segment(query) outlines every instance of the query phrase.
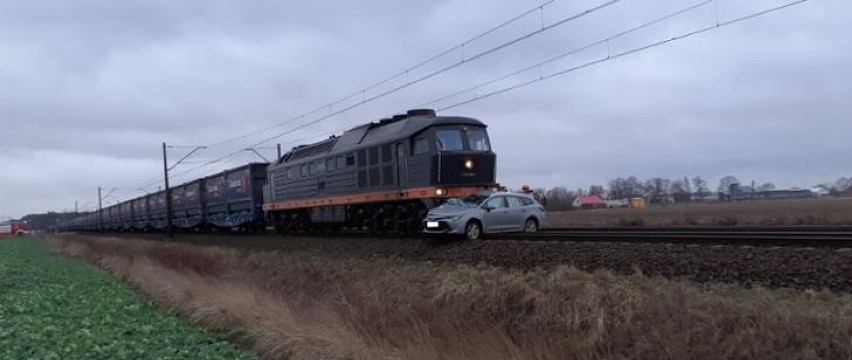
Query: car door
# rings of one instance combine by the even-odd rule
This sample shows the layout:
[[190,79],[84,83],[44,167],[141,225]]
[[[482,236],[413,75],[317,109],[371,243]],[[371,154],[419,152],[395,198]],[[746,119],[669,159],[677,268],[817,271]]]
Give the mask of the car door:
[[484,208],[490,209],[491,210],[486,210],[483,216],[483,227],[486,233],[490,233],[506,231],[507,227],[511,225],[509,218],[509,209],[504,195],[488,199],[483,205]]
[[506,196],[508,206],[507,215],[507,231],[519,231],[523,230],[527,215],[527,209],[523,205],[522,199],[516,196]]

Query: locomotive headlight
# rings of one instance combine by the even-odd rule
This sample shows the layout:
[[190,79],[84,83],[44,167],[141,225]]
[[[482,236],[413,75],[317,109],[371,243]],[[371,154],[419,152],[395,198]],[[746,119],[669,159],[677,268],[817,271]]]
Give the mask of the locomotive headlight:
[[439,196],[443,196],[445,194],[445,190],[441,188],[439,188],[435,190],[436,195]]
[[464,167],[468,170],[473,170],[475,166],[475,163],[473,159],[466,159],[464,162]]

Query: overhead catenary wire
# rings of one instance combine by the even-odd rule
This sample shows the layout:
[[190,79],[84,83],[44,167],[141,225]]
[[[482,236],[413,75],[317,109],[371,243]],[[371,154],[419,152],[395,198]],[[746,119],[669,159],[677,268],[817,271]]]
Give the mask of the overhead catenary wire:
[[484,87],[532,70],[538,69],[540,72],[540,77],[544,75],[541,72],[542,66],[565,58],[571,56],[600,45],[607,44],[614,40],[659,23],[672,19],[676,17],[693,11],[709,4],[717,2],[715,0],[705,0],[698,3],[688,6],[620,32],[606,38],[594,41],[587,44],[570,50],[542,61],[476,85],[469,87],[418,105],[417,107],[427,107],[455,97]]
[[[545,32],[550,31],[573,21],[621,2],[623,0],[610,0],[563,18],[549,25],[545,25],[507,41],[477,53],[425,75],[413,79],[407,79],[406,83],[372,96],[363,98],[360,102],[355,103],[315,119],[299,125],[232,152],[201,165],[188,170],[182,174],[197,170],[204,167],[216,164],[240,154],[247,148],[254,148],[318,123],[356,108],[411,86],[422,82],[470,62],[472,62]],[[475,40],[480,38],[518,19],[519,16],[473,38]],[[547,2],[520,15],[522,17],[542,8],[552,2]],[[285,122],[306,118],[302,115],[285,120]],[[311,111],[315,113],[327,107],[324,106]],[[427,60],[415,66],[419,67],[431,60]],[[455,48],[463,47],[464,43]],[[219,144],[207,145],[211,147]]]
[[[238,150],[237,150],[227,154],[225,156],[207,161],[198,166],[176,173],[173,176],[177,177],[192,173],[203,168],[219,163],[234,157],[251,149],[264,149],[262,148],[274,149],[271,147],[262,147],[257,146]],[[317,138],[324,135],[316,134],[291,140],[281,144],[284,145],[292,145],[303,141]],[[340,129],[334,132],[339,132],[347,129],[349,127]]]
[[537,78],[493,91],[482,95],[478,95],[466,100],[455,103],[438,109],[440,111],[451,109],[478,101],[537,83],[552,78],[563,75],[589,67],[629,55],[641,52],[710,31],[716,29],[752,19],[797,5],[807,2],[808,0],[797,0],[792,2],[787,3],[756,12],[740,17],[723,21],[717,21],[713,24],[693,31],[684,33],[670,38],[650,43],[621,52],[614,54],[608,54],[604,57],[546,75],[541,75]]
[[535,36],[554,29],[573,21],[618,3],[623,0],[611,0],[606,2],[559,20],[549,25],[542,27],[480,52],[422,76],[391,89],[370,97],[365,98],[361,101],[338,110],[313,120],[267,138],[251,145],[252,147],[264,144],[304,128],[341,114],[406,88],[412,85],[422,82],[467,63],[474,61],[531,38]]
[[[298,120],[303,120],[309,116],[321,111],[329,109],[357,96],[363,96],[362,101],[341,111],[337,111],[322,118],[324,119],[338,115],[428,79],[466,63],[472,61],[503,48],[507,47],[540,33],[562,25],[576,18],[581,17],[616,3],[622,0],[612,0],[545,27],[543,14],[545,7],[551,4],[556,0],[548,0],[544,2],[494,26],[456,45],[427,58],[405,69],[372,84],[331,102],[267,127],[245,134],[209,144],[205,146],[211,148],[251,137]],[[508,44],[504,43],[497,48],[493,48],[488,51],[460,61],[450,66],[414,80],[409,79],[411,72],[465,47],[536,12],[541,13],[541,28],[514,39]],[[405,85],[385,92],[377,96],[366,98],[366,92],[377,88],[403,76],[407,79]],[[189,171],[215,164],[233,157],[246,150],[243,148],[229,153],[219,158],[206,163]],[[162,175],[143,182],[134,187],[148,185],[152,182],[162,180]],[[255,148],[275,139],[268,139],[263,141],[249,145],[248,148]],[[301,125],[299,129],[306,127]]]
[[396,79],[409,76],[411,72],[421,68],[441,58],[459,50],[475,42],[528,16],[537,12],[541,13],[543,18],[544,8],[556,0],[548,0],[544,2],[494,26],[456,45],[435,54],[411,66],[371,84],[369,86],[359,89],[328,103],[324,104],[306,112],[291,117],[285,120],[269,126],[238,136],[212,143],[206,146],[211,147],[222,145],[257,135],[317,113],[359,96],[365,97],[367,92],[386,84]]
[[[696,30],[613,54],[609,53],[604,57],[546,75],[542,73],[537,78],[493,91],[442,107],[437,110],[441,111],[451,109],[485,99],[565,74],[573,72],[605,62],[674,42],[712,30],[748,20],[807,2],[809,0],[797,0],[740,17],[723,21],[715,20],[714,24]],[[586,49],[606,43],[614,39],[666,20],[694,9],[715,2],[714,0],[707,0],[621,32],[609,37],[576,49],[514,72],[432,101],[425,104],[430,104],[440,101],[492,84],[510,77],[536,68],[546,63],[552,62]],[[349,109],[344,109],[327,115],[254,144],[248,147],[253,148],[329,118]],[[176,176],[184,174],[221,162],[246,151],[245,148],[230,153],[222,157],[206,162],[202,165],[177,174]],[[314,135],[307,138],[315,138],[321,135]]]

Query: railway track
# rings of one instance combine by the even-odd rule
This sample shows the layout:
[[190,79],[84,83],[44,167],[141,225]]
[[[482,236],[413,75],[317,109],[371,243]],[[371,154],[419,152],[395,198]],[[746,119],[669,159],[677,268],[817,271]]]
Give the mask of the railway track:
[[[817,226],[801,227],[691,227],[588,227],[544,228],[536,233],[512,233],[490,234],[485,237],[485,241],[577,242],[583,241],[649,243],[670,243],[704,245],[721,245],[775,247],[852,248],[852,227],[821,227]],[[176,240],[200,237],[236,237],[262,238],[271,241],[279,237],[313,237],[376,239],[393,239],[416,240],[423,237],[417,234],[383,233],[375,233],[363,231],[344,231],[342,232],[312,232],[279,234],[271,232],[259,233],[231,233],[225,232],[176,234]],[[439,237],[452,242],[457,239],[450,237]],[[144,233],[149,235],[159,236],[152,233]],[[130,235],[142,233],[124,233]]]
[[819,247],[852,248],[852,227],[575,227],[571,228],[547,228],[532,234],[493,234],[488,239],[501,240],[574,241],[662,242],[671,243],[692,243],[699,244],[800,247]]

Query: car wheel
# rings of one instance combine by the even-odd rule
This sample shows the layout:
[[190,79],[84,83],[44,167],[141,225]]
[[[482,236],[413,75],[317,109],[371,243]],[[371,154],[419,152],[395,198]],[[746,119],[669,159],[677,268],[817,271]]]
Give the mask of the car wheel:
[[531,218],[526,220],[524,227],[524,232],[529,233],[534,233],[538,231],[538,222],[533,218]]
[[477,240],[481,239],[482,235],[482,229],[481,224],[477,221],[473,220],[468,222],[465,228],[465,237],[469,240]]

